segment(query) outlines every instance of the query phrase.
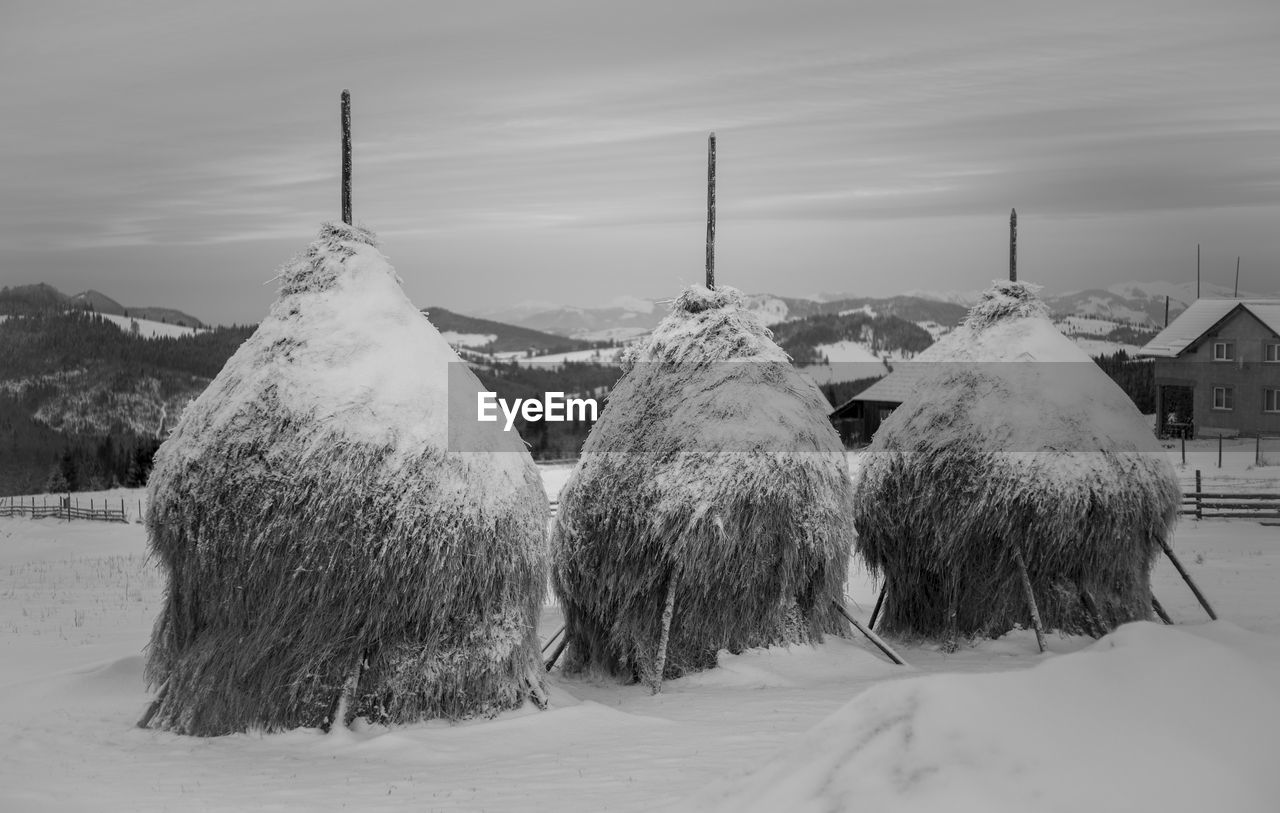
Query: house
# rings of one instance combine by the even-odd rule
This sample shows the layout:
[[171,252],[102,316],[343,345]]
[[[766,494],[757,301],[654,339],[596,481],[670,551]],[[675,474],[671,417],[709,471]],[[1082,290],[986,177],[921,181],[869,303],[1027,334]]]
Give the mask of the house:
[[914,362],[900,362],[894,366],[893,371],[873,383],[857,395],[835,408],[829,416],[846,447],[854,447],[868,444],[882,422],[899,406],[913,396],[919,380],[926,372],[924,365]]
[[1280,435],[1280,300],[1200,299],[1194,303],[1137,353],[1138,357],[1153,359],[1159,433],[1171,434],[1186,426],[1199,437]]

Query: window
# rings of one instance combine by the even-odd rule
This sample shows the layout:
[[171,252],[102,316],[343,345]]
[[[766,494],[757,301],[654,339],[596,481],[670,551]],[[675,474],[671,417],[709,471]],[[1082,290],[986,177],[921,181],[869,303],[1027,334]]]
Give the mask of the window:
[[1220,410],[1232,410],[1234,405],[1233,388],[1227,387],[1213,387],[1213,409]]
[[1215,342],[1213,345],[1213,361],[1230,361],[1234,359],[1234,342]]
[[1264,396],[1263,401],[1263,411],[1270,413],[1280,413],[1280,389],[1272,388],[1266,388],[1263,392]]
[[1280,343],[1267,343],[1265,346],[1264,360],[1268,362],[1280,362]]

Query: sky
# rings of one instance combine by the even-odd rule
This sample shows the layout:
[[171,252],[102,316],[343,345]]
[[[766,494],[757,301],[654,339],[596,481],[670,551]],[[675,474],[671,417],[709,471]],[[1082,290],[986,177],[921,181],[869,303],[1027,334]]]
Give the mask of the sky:
[[1019,208],[1019,276],[1058,292],[1131,281],[1194,280],[1196,243],[1201,243],[1204,279],[1230,284],[1240,255],[1242,289],[1280,292],[1280,5],[1273,2],[853,2],[498,0],[491,2],[71,2],[0,0],[0,285],[46,282],[69,294],[93,287],[125,304],[177,307],[212,323],[257,322],[274,300],[276,270],[340,214],[339,92],[353,93],[354,220],[375,230],[414,303],[484,314],[529,300],[592,306],[623,296],[669,298],[703,277],[707,134],[717,133],[717,280],[750,292],[884,296],[909,290],[972,291],[1007,273],[1008,210]]

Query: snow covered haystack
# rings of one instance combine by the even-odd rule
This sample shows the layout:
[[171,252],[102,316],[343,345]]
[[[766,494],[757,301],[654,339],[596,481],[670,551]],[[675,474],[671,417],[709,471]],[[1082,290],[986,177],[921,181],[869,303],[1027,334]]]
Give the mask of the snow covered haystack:
[[[742,294],[731,288],[692,287],[683,292],[664,321],[629,353],[625,371],[585,444],[580,462],[560,495],[560,509],[552,531],[552,583],[566,618],[566,670],[599,672],[651,682],[714,666],[719,650],[820,640],[823,633],[844,631],[832,603],[841,598],[852,540],[852,489],[841,444],[827,418],[828,404],[816,386],[797,373],[758,316],[745,308]],[[664,669],[656,668],[669,589],[672,611]]]
[[858,550],[872,569],[887,580],[883,627],[891,632],[937,638],[1002,634],[1017,624],[1030,625],[1029,609],[1015,557],[1021,552],[1045,626],[1068,632],[1099,634],[1128,621],[1151,617],[1149,574],[1161,540],[1170,541],[1181,493],[1176,475],[1132,401],[1091,359],[1053,326],[1034,286],[1002,280],[984,294],[962,325],[932,349],[916,393],[881,425],[860,469],[854,515]]
[[487,715],[545,697],[535,626],[545,588],[547,499],[534,464],[517,437],[479,423],[464,452],[450,451],[446,426],[448,370],[458,357],[401,290],[398,277],[366,230],[328,223],[307,251],[283,270],[280,296],[266,320],[187,410],[155,459],[146,522],[152,549],[168,573],[168,593],[150,644],[146,676],[160,691],[149,726],[195,735],[342,724],[360,716],[384,724]]

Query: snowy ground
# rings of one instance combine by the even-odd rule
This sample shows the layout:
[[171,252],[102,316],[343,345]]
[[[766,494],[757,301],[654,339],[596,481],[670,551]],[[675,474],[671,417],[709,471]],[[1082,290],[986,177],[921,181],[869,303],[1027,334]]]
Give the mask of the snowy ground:
[[[314,731],[198,739],[136,729],[134,723],[147,704],[141,653],[160,603],[163,581],[147,558],[142,525],[0,519],[0,810],[582,810],[722,809],[1275,811],[1280,789],[1273,756],[1280,751],[1280,529],[1246,521],[1184,521],[1175,547],[1224,620],[1211,624],[1167,561],[1154,572],[1154,591],[1181,626],[1129,625],[1101,641],[1051,636],[1051,655],[1037,655],[1033,636],[1023,631],[946,654],[932,646],[895,642],[911,667],[893,667],[857,640],[832,640],[820,647],[725,655],[720,669],[669,683],[656,698],[643,688],[552,676],[552,708],[511,713],[493,721],[343,731],[327,736]],[[855,568],[849,584],[851,610],[866,618],[877,586]],[[1221,475],[1278,483],[1280,470],[1239,464]],[[558,493],[572,468],[543,469],[549,493]],[[559,610],[548,605],[540,622],[544,638],[560,626]],[[142,492],[110,492],[134,513]]]
[[139,328],[139,335],[145,338],[159,338],[180,337],[193,335],[201,331],[195,328],[174,324],[111,314],[99,314],[102,318],[115,324],[126,332],[131,331],[135,322]]

